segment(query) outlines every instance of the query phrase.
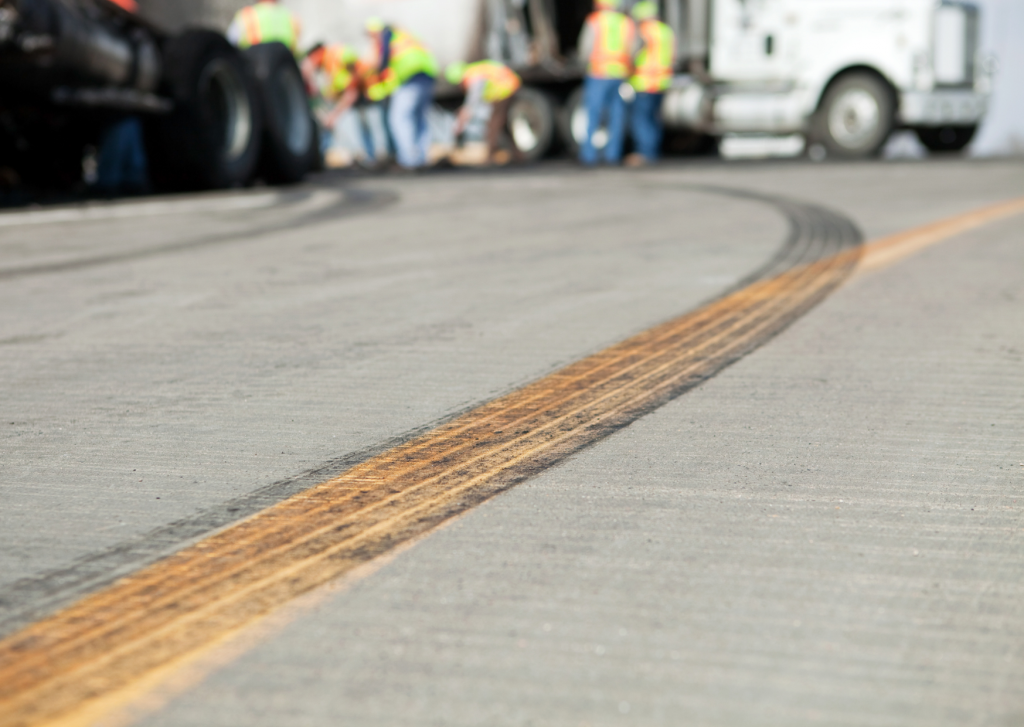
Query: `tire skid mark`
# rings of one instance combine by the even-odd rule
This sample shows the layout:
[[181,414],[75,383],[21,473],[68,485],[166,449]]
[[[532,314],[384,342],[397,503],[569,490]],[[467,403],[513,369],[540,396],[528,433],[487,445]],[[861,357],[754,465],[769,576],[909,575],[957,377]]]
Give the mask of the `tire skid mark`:
[[[375,210],[394,203],[399,198],[391,193],[351,189],[341,193],[325,191],[306,194],[302,200],[308,207],[300,210],[301,216],[287,215],[283,221],[265,225],[258,228],[213,235],[208,235],[132,250],[0,269],[0,280],[22,278],[38,275],[71,272],[100,266],[143,259],[221,244],[243,242],[277,232],[294,229],[351,214]],[[297,211],[283,205],[278,209],[285,214]],[[117,217],[95,219],[100,222],[122,219]],[[237,211],[229,207],[224,212]]]
[[[138,538],[85,557],[73,565],[15,583],[0,597],[0,636],[10,633],[84,594],[108,585],[130,568],[137,568],[173,552],[188,542],[248,516],[348,470],[374,456],[406,443],[424,433],[449,424],[467,409],[362,452],[352,453],[308,472],[268,486],[209,511],[164,526]],[[740,190],[718,187],[684,185],[680,189],[735,197],[770,205],[788,220],[791,230],[777,253],[763,266],[725,292],[722,296],[799,263],[801,259],[829,254],[828,229],[838,229],[850,239],[859,238],[859,232],[847,221],[823,211],[828,224],[822,225],[807,211],[815,208]],[[539,399],[549,408],[555,403],[555,382],[574,374],[575,363],[520,390],[521,396],[513,408],[486,402],[478,408],[479,417],[462,427],[480,428],[490,417],[500,415],[506,421],[514,411],[533,412]],[[727,323],[719,313],[706,306],[694,312],[691,327],[683,334],[669,324],[657,326],[639,335],[649,337],[652,344],[659,344],[667,355],[674,355],[670,347],[693,345],[705,331]],[[631,370],[624,358],[638,358],[633,347],[614,346],[602,352],[603,365],[589,367],[588,386],[595,386],[604,379],[598,375],[612,365],[620,377]]]
[[779,200],[795,231],[761,278],[701,308],[653,328],[462,415],[447,424],[371,458],[339,476],[294,495],[127,577],[0,641],[0,725],[36,725],[66,715],[96,699],[129,687],[133,680],[193,653],[226,633],[242,627],[284,603],[358,567],[593,444],[704,381],[771,338],[831,292],[852,272],[860,256],[860,235],[848,221],[822,209]]
[[[284,547],[292,547],[301,539],[315,549],[312,540],[339,528],[338,517],[366,519],[377,509],[394,505],[399,497],[406,498],[448,476],[456,466],[462,474],[469,472],[492,452],[470,453],[470,459],[459,459],[457,450],[472,446],[468,439],[477,440],[480,435],[491,434],[490,442],[508,449],[512,436],[499,434],[502,430],[487,432],[463,429],[455,452],[448,450],[430,459],[430,468],[415,469],[408,462],[417,460],[417,451],[395,453],[395,469],[390,475],[391,490],[372,489],[373,474],[363,475],[358,467],[342,479],[347,483],[359,483],[364,486],[339,497],[334,491],[339,483],[333,480],[315,489],[327,494],[321,500],[315,492],[306,493],[307,500],[317,499],[317,505],[304,509],[301,526],[289,517],[269,532],[263,526],[250,533],[232,532],[230,560],[241,568],[252,569],[263,559],[273,557]],[[180,608],[184,596],[197,606],[214,596],[206,586],[221,591],[232,586],[224,581],[235,576],[222,557],[214,569],[205,569],[202,557],[179,565],[190,573],[189,591],[163,595],[165,599],[173,599]],[[529,436],[511,444],[521,448],[524,442],[544,438],[554,426],[553,436],[558,436],[559,425],[574,417],[592,420],[591,425],[600,419],[600,413],[592,411],[602,400],[584,402],[582,406],[561,414],[556,421],[506,421],[496,423],[503,428],[528,426]],[[698,358],[694,367],[680,371],[674,371],[673,362],[661,363],[652,371],[628,382],[628,388],[613,380],[612,386],[597,390],[606,398],[613,396],[621,397],[637,389],[643,394],[665,385],[660,374],[668,374],[674,379],[701,367],[706,363]],[[690,349],[691,358],[708,345],[734,333],[731,326],[710,340]],[[159,600],[146,600],[146,609],[159,608],[167,604]],[[576,380],[569,384],[575,389],[590,382]],[[424,444],[414,442],[408,446],[412,451]],[[93,637],[88,633],[79,634],[79,641]],[[278,545],[268,552],[267,542],[274,542]],[[135,614],[140,618],[150,615],[148,611]],[[117,628],[124,629],[127,624],[121,620]],[[454,432],[444,431],[445,438],[450,438]],[[549,416],[551,411],[545,409],[540,415]],[[343,526],[357,528],[357,522]],[[354,507],[344,507],[354,501]],[[49,653],[51,663],[55,654]]]

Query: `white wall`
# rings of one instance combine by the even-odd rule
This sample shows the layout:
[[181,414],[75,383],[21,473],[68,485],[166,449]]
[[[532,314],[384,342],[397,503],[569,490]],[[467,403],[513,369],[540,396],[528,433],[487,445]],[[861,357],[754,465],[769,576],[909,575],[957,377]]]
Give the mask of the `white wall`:
[[295,11],[302,19],[303,27],[302,46],[308,46],[317,41],[348,43],[362,50],[366,45],[362,26],[367,17],[377,17],[401,27],[419,37],[436,55],[442,66],[455,61],[465,59],[475,41],[480,18],[480,0],[283,0],[284,4]]
[[1024,154],[1024,0],[976,0],[981,7],[982,15],[982,50],[993,53],[997,56],[998,67],[989,114],[971,147],[971,155],[980,156],[1011,154]]

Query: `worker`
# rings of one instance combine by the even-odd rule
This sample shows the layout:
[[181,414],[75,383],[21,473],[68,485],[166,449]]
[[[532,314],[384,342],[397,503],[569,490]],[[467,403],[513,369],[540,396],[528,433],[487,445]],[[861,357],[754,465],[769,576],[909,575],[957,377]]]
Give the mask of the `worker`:
[[235,14],[226,34],[229,41],[236,46],[243,49],[263,43],[281,42],[294,53],[298,53],[298,44],[301,33],[301,26],[296,16],[290,11],[282,6],[275,0],[259,0],[254,4],[243,8]]
[[378,18],[370,18],[364,26],[373,48],[370,66],[375,77],[368,86],[367,95],[370,100],[379,102],[389,98],[387,123],[395,149],[398,164],[405,169],[416,169],[426,165],[430,139],[427,115],[432,99],[435,82],[439,69],[435,57],[410,33],[386,24]]
[[634,61],[634,73],[630,79],[630,84],[636,93],[631,105],[630,126],[633,143],[636,151],[626,159],[627,165],[638,166],[653,162],[659,157],[663,131],[661,108],[664,94],[671,84],[673,66],[675,59],[675,37],[672,29],[658,18],[658,5],[651,0],[643,0],[632,7],[632,16],[636,22],[640,46]]
[[[489,104],[491,111],[486,134],[488,150],[488,160],[493,163],[504,163],[508,161],[508,152],[499,149],[500,136],[507,126],[508,114],[513,98],[522,84],[520,77],[508,66],[494,60],[484,60],[472,63],[452,63],[446,70],[446,79],[453,85],[461,86],[466,93],[466,98],[457,115],[454,130],[456,137],[462,132],[476,110],[483,104]],[[516,149],[515,156],[521,157]]]
[[148,164],[143,138],[142,122],[138,116],[129,115],[117,119],[110,123],[104,131],[100,141],[95,188],[98,193],[104,196],[111,197],[123,194],[143,194],[149,191]]
[[[324,149],[330,146],[330,140],[339,119],[359,102],[365,88],[368,73],[365,65],[351,47],[344,45],[326,46],[319,42],[308,50],[302,65],[303,74],[313,93],[319,93],[330,105],[329,109],[317,117],[324,130]],[[361,142],[367,161],[375,162],[375,145],[370,127],[360,113],[357,120]],[[324,84],[317,83],[317,73],[323,74]]]
[[579,158],[584,165],[597,164],[598,154],[593,143],[593,138],[603,119],[607,118],[607,143],[603,150],[605,162],[615,164],[621,160],[625,129],[625,104],[621,87],[632,74],[632,59],[636,49],[636,31],[633,21],[620,11],[622,0],[595,0],[595,10],[586,19],[577,45],[579,57],[587,60],[583,99],[588,118],[587,136],[580,147]]

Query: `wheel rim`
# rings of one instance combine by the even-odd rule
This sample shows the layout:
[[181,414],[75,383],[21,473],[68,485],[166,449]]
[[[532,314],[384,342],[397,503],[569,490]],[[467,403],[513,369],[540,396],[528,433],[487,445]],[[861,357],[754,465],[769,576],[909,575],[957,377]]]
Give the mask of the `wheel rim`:
[[529,104],[521,103],[515,105],[509,115],[509,130],[516,148],[524,154],[528,154],[536,150],[541,140],[539,131],[542,121],[539,117],[539,111]]
[[837,143],[846,148],[853,149],[861,148],[871,143],[879,132],[881,124],[881,109],[878,101],[873,94],[861,88],[851,88],[842,93],[833,103],[829,111],[828,120],[830,134]]
[[301,156],[307,151],[312,139],[312,131],[305,92],[301,80],[290,67],[285,66],[279,68],[273,76],[273,83],[276,91],[274,95],[280,102],[273,105],[273,112],[283,133],[283,139],[288,150],[296,156]]
[[[572,136],[578,146],[582,146],[586,141],[589,128],[589,115],[586,109],[580,104],[575,107],[570,118],[570,124]],[[600,150],[606,146],[609,138],[607,129],[605,125],[600,125],[591,138],[591,143],[595,149]]]
[[517,149],[525,153],[529,152],[536,148],[539,141],[534,129],[526,118],[520,116],[511,120],[510,125],[511,134]]
[[213,116],[211,127],[224,157],[229,161],[235,161],[245,153],[252,135],[252,112],[245,86],[232,66],[223,59],[217,59],[206,66],[200,78],[199,87],[201,97],[205,99],[205,106]]

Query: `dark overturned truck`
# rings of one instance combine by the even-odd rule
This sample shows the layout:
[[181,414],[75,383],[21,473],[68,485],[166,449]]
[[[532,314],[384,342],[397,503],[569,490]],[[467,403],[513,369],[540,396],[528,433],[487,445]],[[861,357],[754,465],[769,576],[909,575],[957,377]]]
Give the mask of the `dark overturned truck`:
[[318,137],[301,74],[292,53],[282,44],[266,44],[239,51],[218,32],[191,27],[173,33],[140,14],[134,0],[0,0],[0,188],[67,189],[81,184],[84,160],[99,144],[105,130],[122,119],[133,118],[141,124],[150,180],[154,188],[170,190],[222,188],[246,185],[258,177],[270,183],[297,182],[318,163]]

